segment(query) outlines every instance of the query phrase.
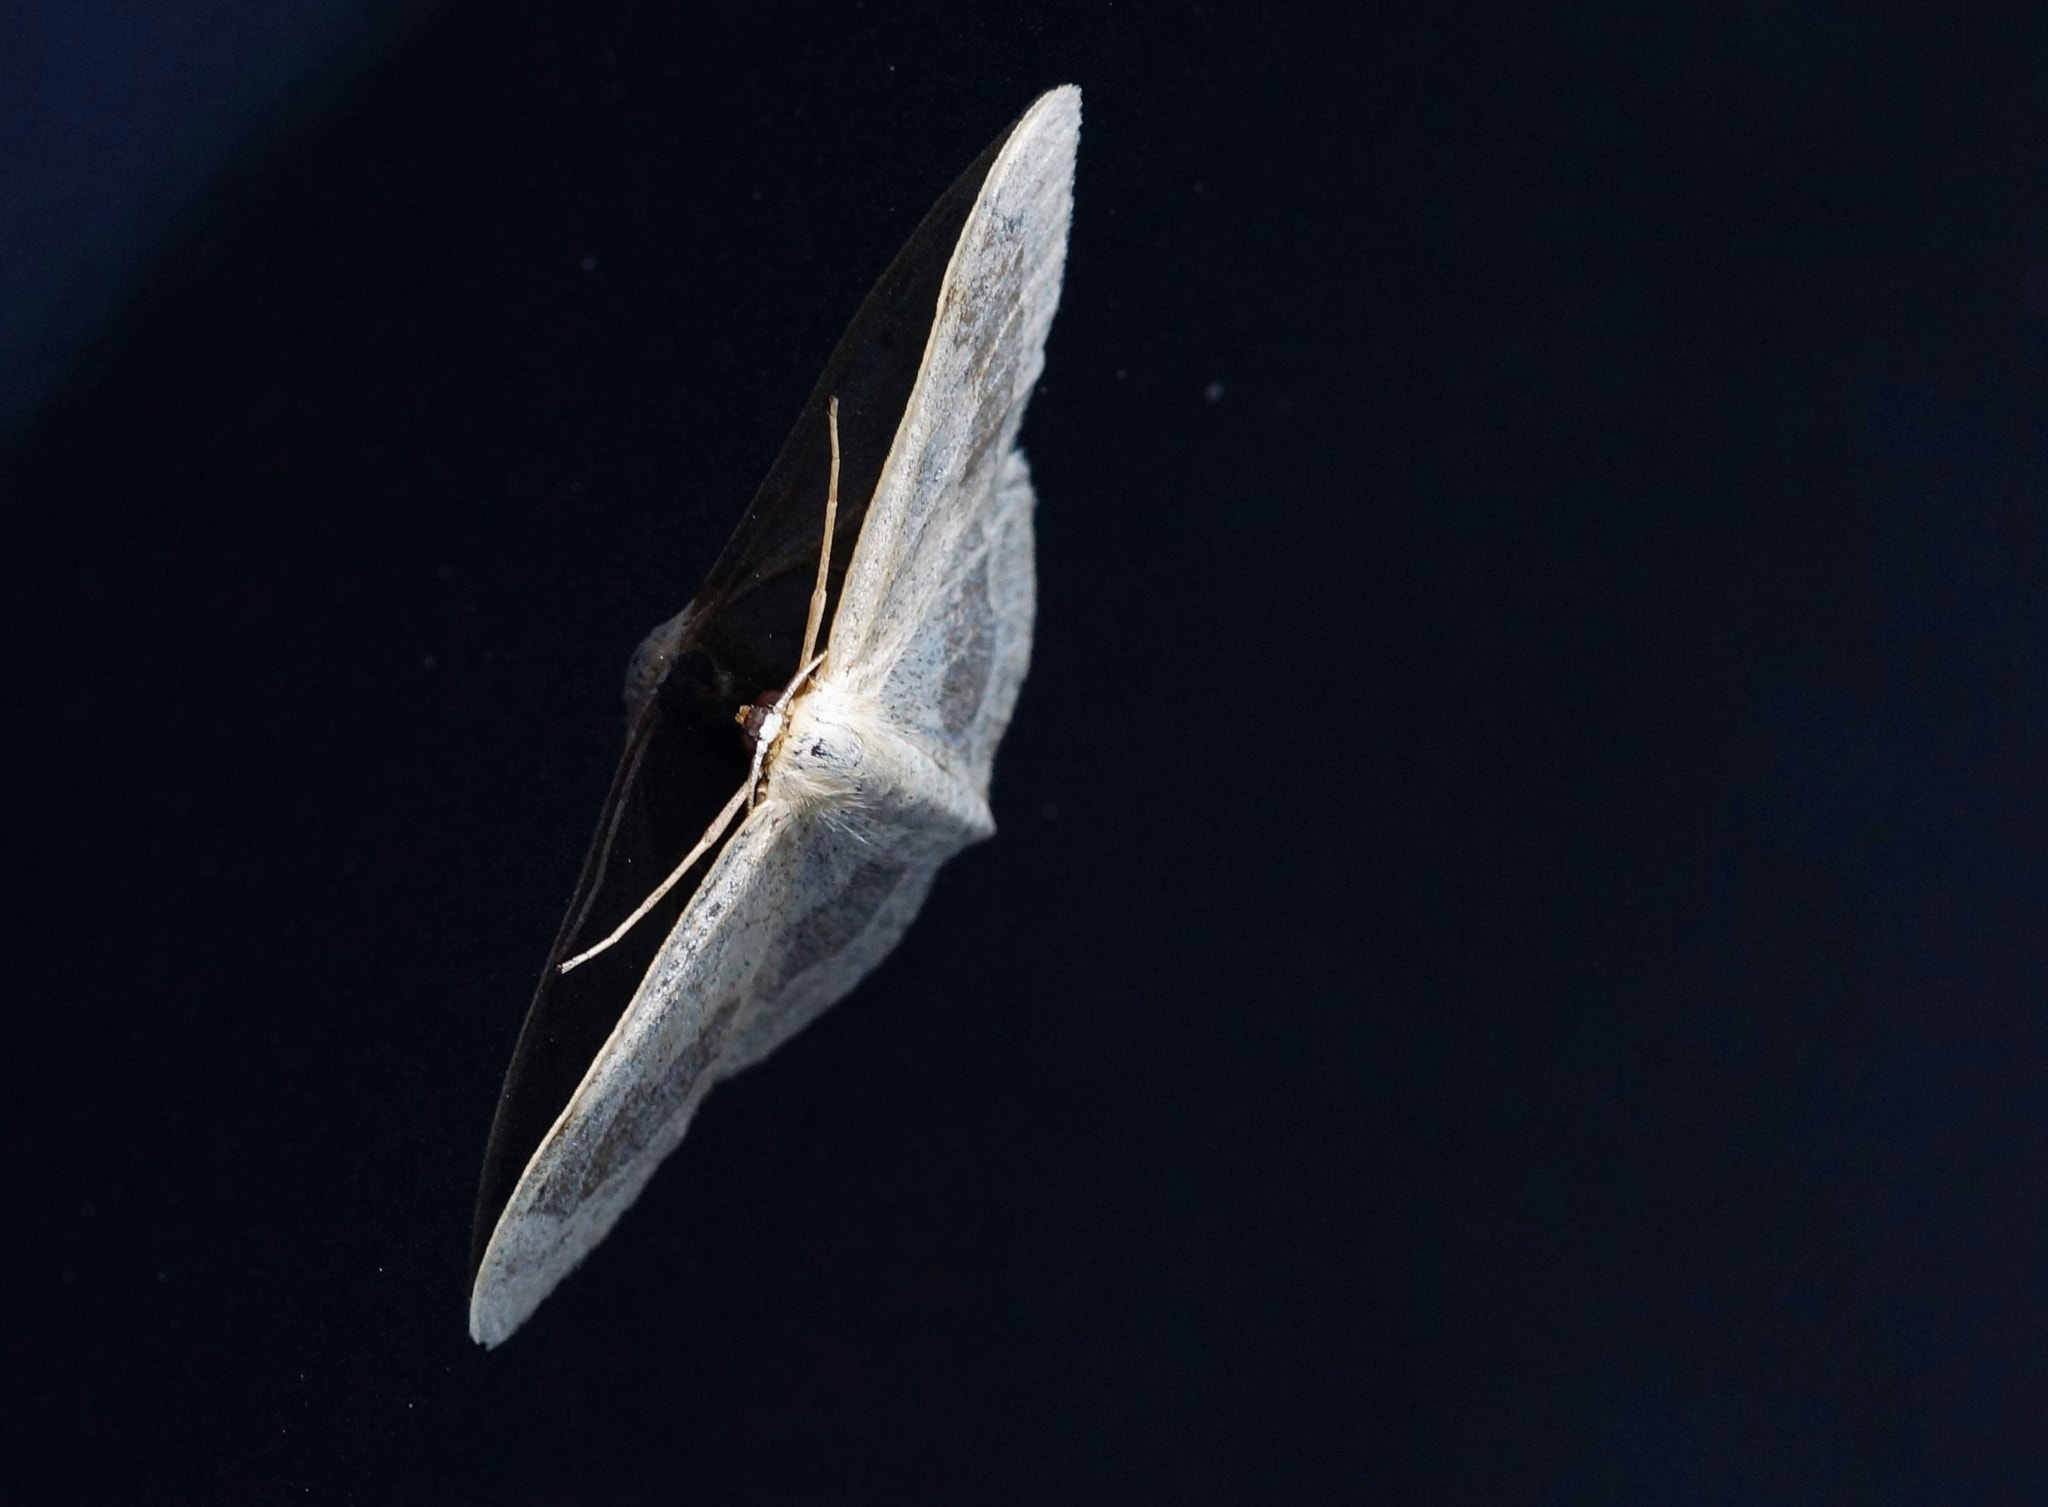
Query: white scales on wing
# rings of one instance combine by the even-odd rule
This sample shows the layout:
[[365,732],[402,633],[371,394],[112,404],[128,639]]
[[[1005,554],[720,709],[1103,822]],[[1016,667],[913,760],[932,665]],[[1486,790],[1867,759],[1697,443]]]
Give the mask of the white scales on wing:
[[761,1059],[856,985],[903,936],[944,860],[995,831],[986,800],[994,751],[1009,721],[1028,663],[1034,606],[1031,479],[1015,443],[1060,295],[1080,116],[1080,92],[1068,86],[1040,97],[1011,132],[985,179],[948,262],[922,362],[851,558],[822,664],[789,698],[743,820],[691,897],[618,1023],[526,1167],[490,1238],[471,1293],[470,1330],[485,1345],[503,1341],[609,1230],[682,1136],[703,1095],[719,1080]]

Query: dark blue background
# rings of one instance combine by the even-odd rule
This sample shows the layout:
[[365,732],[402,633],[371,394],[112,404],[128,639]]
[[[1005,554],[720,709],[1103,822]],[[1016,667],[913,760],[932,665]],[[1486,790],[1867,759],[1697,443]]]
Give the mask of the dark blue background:
[[[317,47],[295,126],[188,210],[89,357],[0,460],[1,825],[8,1001],[0,1018],[0,1171],[7,1189],[0,1501],[2034,1503],[2048,1490],[2048,1165],[2042,1145],[2048,878],[2048,477],[2048,24],[1906,6],[1368,8],[613,5],[453,3],[368,67]],[[463,1337],[466,1222],[496,1085],[611,769],[627,650],[692,592],[859,296],[939,189],[1039,89],[1072,78],[1088,92],[1068,293],[1026,436],[1041,491],[1041,628],[1032,678],[996,775],[1000,838],[952,865],[906,944],[858,994],[762,1069],[720,1091],[636,1211],[509,1347],[486,1357]],[[168,136],[219,103],[210,88],[143,109],[106,64],[59,84]],[[117,198],[123,168],[84,158],[6,192]]]

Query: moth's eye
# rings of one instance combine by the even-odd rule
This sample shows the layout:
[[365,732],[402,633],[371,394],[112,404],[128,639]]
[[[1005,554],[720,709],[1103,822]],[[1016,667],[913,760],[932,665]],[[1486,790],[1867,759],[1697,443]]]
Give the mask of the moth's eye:
[[743,735],[750,751],[755,748],[779,698],[777,691],[763,691],[754,701],[737,712],[735,718],[742,730]]

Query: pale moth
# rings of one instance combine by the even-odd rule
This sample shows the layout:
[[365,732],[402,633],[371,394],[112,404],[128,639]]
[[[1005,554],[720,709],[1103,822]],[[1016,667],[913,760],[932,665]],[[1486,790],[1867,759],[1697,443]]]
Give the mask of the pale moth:
[[478,1198],[469,1329],[486,1346],[502,1343],[609,1231],[680,1138],[710,1087],[764,1057],[854,987],[902,938],[944,860],[995,831],[987,800],[992,762],[1027,668],[1035,602],[1031,481],[1016,440],[1061,290],[1080,117],[1080,91],[1068,85],[1041,96],[939,201],[877,284],[839,344],[774,466],[696,598],[641,645],[627,670],[628,743],[575,893],[514,1052],[491,1131]]

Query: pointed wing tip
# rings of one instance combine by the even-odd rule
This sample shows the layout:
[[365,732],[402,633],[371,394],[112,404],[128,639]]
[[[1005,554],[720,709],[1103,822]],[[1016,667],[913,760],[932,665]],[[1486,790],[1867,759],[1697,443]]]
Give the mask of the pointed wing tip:
[[1078,85],[1064,84],[1042,93],[1027,110],[1018,125],[1018,133],[1054,130],[1077,136],[1081,120],[1081,91]]
[[605,1236],[645,1181],[644,1176],[625,1189],[611,1186],[581,1201],[566,1219],[537,1211],[531,1201],[545,1185],[551,1168],[530,1166],[518,1192],[494,1229],[473,1283],[469,1303],[470,1337],[490,1349],[510,1338]]
[[532,1291],[532,1284],[517,1284],[507,1281],[502,1272],[487,1267],[478,1277],[470,1296],[468,1322],[469,1337],[487,1350],[494,1350],[520,1329],[552,1288],[552,1282],[542,1291]]
[[1038,97],[1022,115],[1004,145],[999,166],[991,173],[991,182],[1006,174],[1022,174],[1054,188],[1061,199],[1070,199],[1081,124],[1081,90],[1070,83],[1048,91]]
[[510,1259],[512,1247],[521,1243],[503,1219],[493,1233],[473,1282],[468,1306],[468,1327],[471,1340],[493,1350],[514,1334],[552,1291],[565,1271],[555,1262]]
[[470,1295],[468,1314],[468,1331],[471,1339],[488,1350],[495,1349],[515,1332],[528,1314],[507,1312],[501,1284],[492,1281],[494,1274],[487,1266],[477,1277]]

